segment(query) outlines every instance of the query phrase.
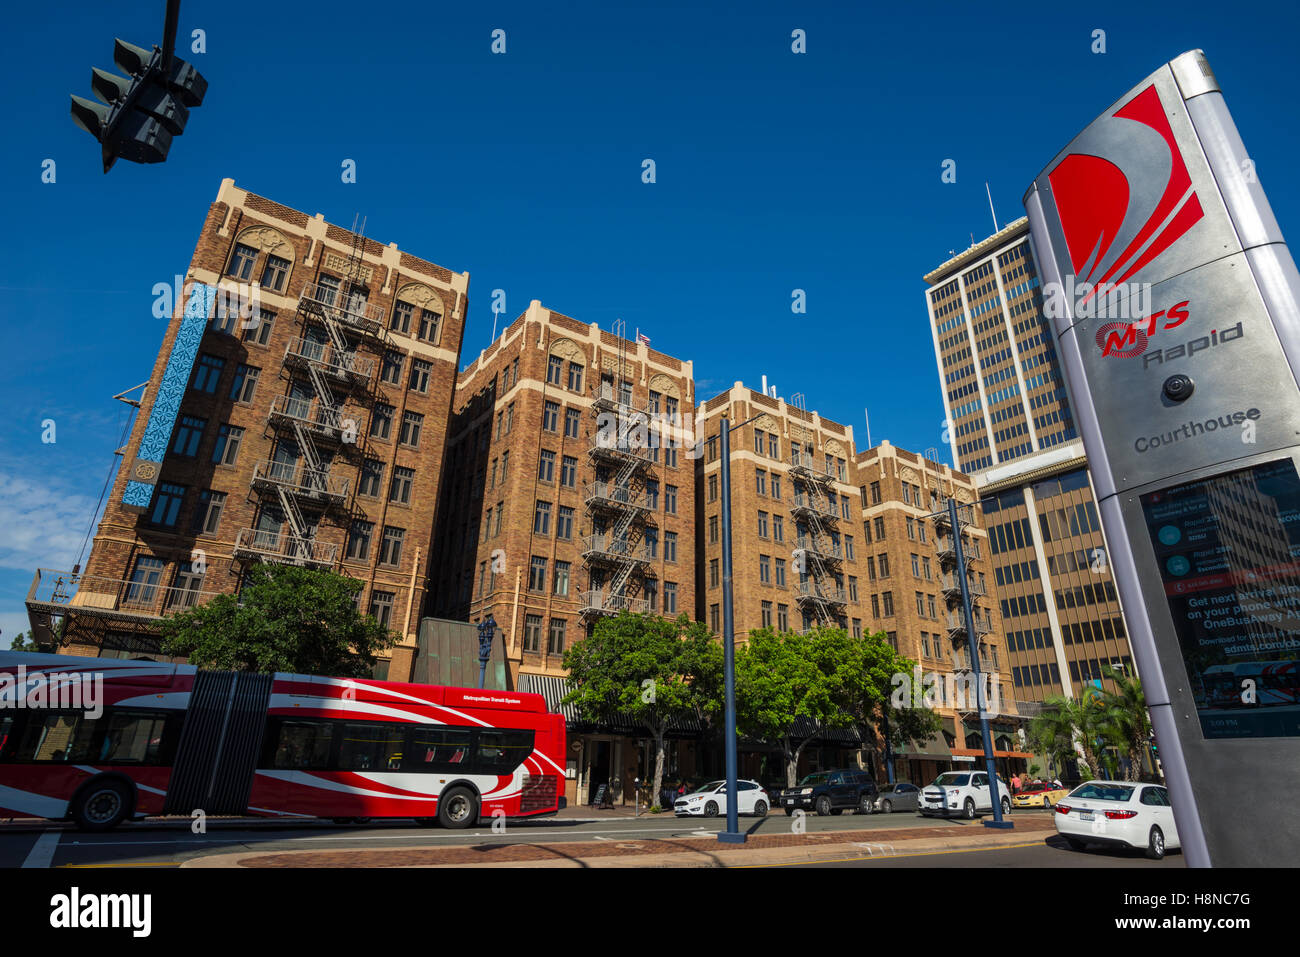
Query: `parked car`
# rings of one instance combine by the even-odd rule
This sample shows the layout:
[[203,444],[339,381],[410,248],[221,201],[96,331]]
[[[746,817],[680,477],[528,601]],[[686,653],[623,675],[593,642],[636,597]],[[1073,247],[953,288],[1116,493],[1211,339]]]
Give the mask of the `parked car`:
[[1168,849],[1179,848],[1180,844],[1167,789],[1160,785],[1100,780],[1087,782],[1074,789],[1056,805],[1054,817],[1057,831],[1073,850],[1083,850],[1087,843],[1144,849],[1147,857],[1160,860]]
[[879,795],[875,803],[876,810],[885,813],[889,813],[896,810],[901,811],[917,810],[919,805],[920,791],[919,787],[908,782],[898,782],[893,784],[886,784],[880,788]]
[[1021,790],[1012,795],[1012,805],[1017,808],[1038,807],[1050,808],[1058,802],[1069,793],[1069,788],[1057,787],[1052,783],[1038,782],[1022,786]]
[[[941,773],[933,783],[922,790],[918,811],[921,816],[960,816],[972,820],[978,813],[992,810],[992,790],[989,786],[987,771],[952,772]],[[998,776],[999,803],[1003,814],[1008,815],[1011,810],[1010,787]]]
[[786,789],[780,796],[781,805],[789,816],[797,810],[815,810],[819,816],[837,815],[848,809],[864,814],[874,813],[878,791],[875,781],[867,772],[854,769],[819,771],[808,775],[794,788]]
[[[676,799],[673,812],[679,817],[690,816],[714,817],[727,812],[728,798],[725,780],[717,780],[706,783],[693,791]],[[771,805],[771,798],[758,782],[747,779],[737,779],[738,813],[764,817]]]

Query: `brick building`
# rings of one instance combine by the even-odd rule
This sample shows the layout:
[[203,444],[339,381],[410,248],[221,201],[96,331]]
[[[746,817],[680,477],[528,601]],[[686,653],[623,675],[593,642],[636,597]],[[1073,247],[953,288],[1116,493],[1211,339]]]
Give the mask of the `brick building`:
[[431,538],[442,476],[442,462],[467,305],[468,277],[241,189],[227,178],[208,212],[186,275],[184,293],[169,322],[84,573],[39,571],[27,604],[38,637],[51,638],[52,619],[63,616],[61,639],[69,652],[121,656],[155,652],[158,617],[238,587],[250,563],[286,562],[338,571],[364,582],[362,606],[403,636],[393,653],[393,677],[408,675],[429,568]]
[[990,568],[988,537],[977,508],[975,484],[970,475],[884,442],[855,456],[855,468],[860,487],[861,537],[859,551],[865,570],[863,589],[870,631],[882,631],[897,651],[920,664],[924,676],[935,675],[943,680],[933,684],[943,728],[930,742],[912,742],[895,755],[896,778],[925,784],[939,772],[983,761],[976,699],[970,694],[971,662],[950,522],[946,516],[930,517],[945,510],[950,497],[959,502],[959,521],[970,522],[963,531],[963,551],[979,640],[981,672],[992,677],[993,684],[986,685],[998,716],[991,723],[995,757],[1004,775],[1023,768],[1027,755],[1019,744],[1017,709],[1009,676],[1004,633]]
[[[490,613],[503,631],[513,687],[544,694],[556,709],[565,692],[562,658],[566,647],[587,635],[598,618],[625,610],[674,616],[695,611],[694,463],[675,425],[694,405],[693,365],[533,303],[496,341],[459,374],[448,451],[448,481],[438,523],[436,573],[430,605],[433,614],[478,622]],[[596,784],[611,780],[616,799],[631,791],[632,778],[648,773],[637,765],[636,728],[583,726],[570,711],[571,763],[570,800],[584,802]]]
[[1014,697],[1036,702],[1051,694],[1076,695],[1083,684],[1096,681],[1105,662],[1133,665],[1122,610],[1114,584],[1083,446],[1074,424],[1069,389],[1060,370],[1051,327],[1043,312],[1038,276],[1029,243],[1027,219],[1021,218],[953,257],[926,275],[926,299],[954,461],[975,480],[989,537],[989,565],[1003,619]]

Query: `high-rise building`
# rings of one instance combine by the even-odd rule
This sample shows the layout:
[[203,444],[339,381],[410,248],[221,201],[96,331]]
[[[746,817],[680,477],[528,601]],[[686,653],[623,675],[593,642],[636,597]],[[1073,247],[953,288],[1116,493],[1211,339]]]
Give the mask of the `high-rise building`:
[[1016,732],[1019,727],[1002,622],[992,581],[988,535],[981,522],[974,480],[960,471],[886,443],[858,453],[855,462],[860,498],[861,537],[859,551],[866,576],[861,584],[870,632],[884,632],[893,648],[920,665],[921,675],[914,677],[902,696],[905,708],[925,699],[928,690],[942,721],[941,733],[928,742],[913,741],[895,754],[897,779],[923,783],[952,768],[982,762],[983,748],[978,716],[978,689],[974,683],[951,525],[945,511],[952,497],[959,503],[959,523],[969,522],[962,531],[962,547],[985,687],[995,758],[1004,776],[1023,768],[1028,755],[1021,749]]
[[338,571],[362,582],[361,606],[400,635],[391,657],[395,679],[408,675],[429,571],[432,534],[466,308],[468,277],[234,186],[227,178],[207,216],[148,383],[84,572],[39,571],[27,604],[37,639],[58,640],[71,653],[125,656],[156,654],[159,617],[238,588],[253,562],[279,562]]
[[1014,697],[1030,702],[1054,694],[1076,695],[1081,685],[1099,680],[1102,665],[1118,662],[1132,668],[1132,658],[1084,451],[1073,420],[1069,389],[1060,370],[1050,323],[1043,314],[1039,280],[1029,244],[1027,219],[1020,218],[926,274],[926,302],[944,399],[947,439],[958,467],[974,478],[989,538],[989,561],[1003,623]]

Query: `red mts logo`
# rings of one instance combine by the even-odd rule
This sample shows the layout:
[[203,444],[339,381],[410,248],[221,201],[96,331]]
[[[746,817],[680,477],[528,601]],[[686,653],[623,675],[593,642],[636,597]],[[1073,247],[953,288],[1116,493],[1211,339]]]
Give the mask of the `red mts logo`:
[[1095,283],[1083,302],[1105,293],[1124,282],[1167,249],[1205,216],[1162,104],[1153,83],[1112,115],[1098,122],[1097,136],[1088,138],[1090,145],[1102,139],[1110,156],[1071,153],[1048,175],[1074,272],[1082,282]]
[[1146,350],[1149,340],[1157,331],[1158,320],[1164,316],[1168,321],[1160,329],[1167,330],[1180,326],[1190,317],[1187,308],[1189,301],[1181,301],[1167,310],[1161,310],[1144,319],[1131,323],[1114,322],[1105,324],[1098,328],[1095,340],[1104,357],[1113,355],[1123,358],[1131,358],[1141,354]]

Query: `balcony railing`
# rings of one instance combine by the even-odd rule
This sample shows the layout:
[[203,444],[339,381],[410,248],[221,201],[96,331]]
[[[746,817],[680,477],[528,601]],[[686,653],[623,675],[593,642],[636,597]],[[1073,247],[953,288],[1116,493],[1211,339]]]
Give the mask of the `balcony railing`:
[[[950,611],[946,616],[947,628],[950,633],[964,633],[966,630],[965,615]],[[977,635],[985,635],[992,631],[991,619],[974,613],[973,618]]]
[[842,518],[837,506],[831,504],[819,496],[804,495],[796,493],[793,498],[792,511],[797,512],[811,512],[822,518],[837,521]]
[[[935,540],[936,553],[942,561],[955,560],[956,555],[953,535],[938,535]],[[981,552],[979,542],[971,538],[964,532],[962,545],[964,558],[968,561],[981,559]]]
[[644,565],[651,561],[644,543],[626,538],[616,538],[607,534],[594,534],[582,538],[583,549],[582,554],[585,559],[618,562],[633,561]]
[[[961,582],[955,574],[944,574],[941,580],[943,591],[947,594],[961,594]],[[985,585],[977,580],[967,577],[967,590],[971,596],[984,596],[986,592]]]
[[155,618],[194,607],[207,601],[219,593],[200,590],[201,581],[183,585],[162,585],[159,577],[151,575],[138,580],[122,579],[41,568],[37,570],[26,600],[30,610],[56,615],[64,614],[69,610],[80,613],[128,616],[134,618]]
[[286,347],[285,364],[314,363],[336,378],[368,382],[373,374],[375,367],[375,360],[352,351],[340,351],[331,343],[321,343],[311,339],[295,338]]
[[347,477],[335,476],[324,470],[313,469],[302,463],[292,462],[262,461],[255,465],[252,476],[252,485],[256,488],[271,488],[280,487],[302,497],[330,502],[340,502],[346,499],[350,488],[350,481]]
[[795,583],[799,598],[842,605],[847,603],[846,593],[842,587],[818,585],[815,581],[811,580]]
[[279,395],[273,401],[269,413],[272,423],[300,422],[319,437],[338,440],[341,426],[341,410],[337,407],[327,405],[316,398],[305,398],[286,395]]
[[839,562],[845,558],[842,546],[829,540],[820,543],[810,535],[798,539],[796,547],[820,558],[824,561]]
[[607,593],[602,590],[592,590],[580,593],[580,612],[586,614],[618,614],[625,610],[634,613],[646,613],[649,609],[648,600],[630,597],[623,593]]
[[301,538],[287,533],[245,528],[238,531],[233,551],[237,557],[254,558],[291,564],[321,567],[331,566],[337,561],[338,544],[319,542],[313,539]]
[[587,485],[585,491],[585,501],[588,505],[649,510],[648,498],[645,489],[635,489],[606,482],[595,482]]
[[365,298],[355,294],[346,294],[339,288],[319,283],[307,283],[300,295],[300,305],[342,323],[355,330],[370,335],[379,335],[382,331],[382,312],[378,306],[369,304]]
[[836,471],[826,469],[824,462],[818,462],[813,454],[801,453],[796,454],[792,453],[791,464],[791,473],[820,482],[830,482],[839,481],[840,477]]
[[643,464],[653,463],[652,449],[640,441],[640,433],[636,430],[627,430],[620,428],[614,431],[606,429],[597,429],[592,435],[588,451],[592,456],[620,461],[631,459]]
[[647,412],[644,408],[637,405],[631,393],[618,390],[608,383],[602,382],[597,389],[593,398],[593,408],[602,411],[619,411],[623,416],[633,412]]

